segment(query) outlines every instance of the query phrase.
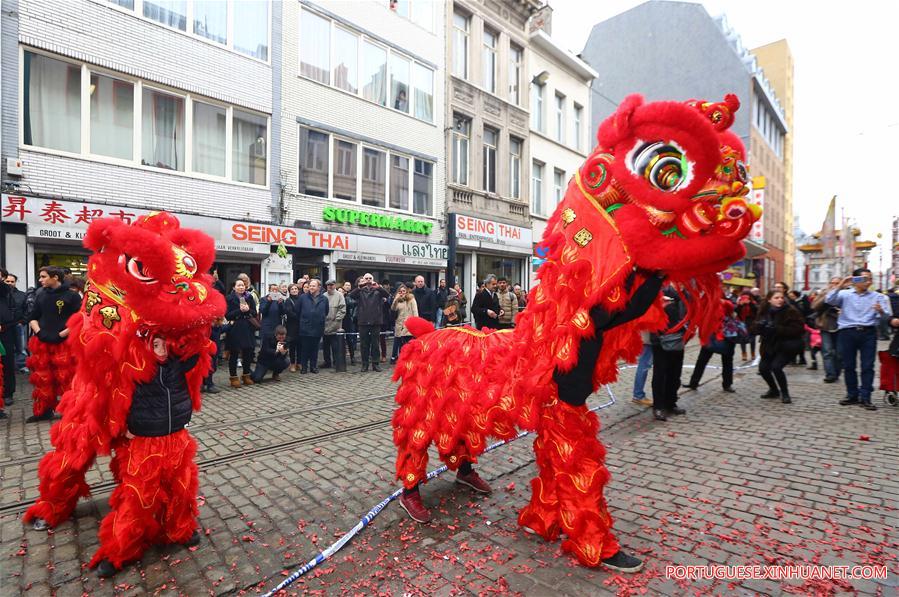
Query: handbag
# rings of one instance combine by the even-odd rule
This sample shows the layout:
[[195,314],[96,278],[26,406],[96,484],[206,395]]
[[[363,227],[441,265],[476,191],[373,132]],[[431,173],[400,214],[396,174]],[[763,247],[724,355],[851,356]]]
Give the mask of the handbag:
[[659,336],[660,345],[663,350],[669,352],[683,351],[685,349],[684,336],[681,332],[665,334]]
[[258,316],[253,316],[248,318],[249,321],[256,331],[257,330],[261,329],[261,321]]

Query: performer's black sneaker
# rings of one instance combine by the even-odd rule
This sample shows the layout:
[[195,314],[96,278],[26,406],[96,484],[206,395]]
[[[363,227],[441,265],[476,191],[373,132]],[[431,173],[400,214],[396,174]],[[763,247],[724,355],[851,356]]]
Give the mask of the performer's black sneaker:
[[44,531],[48,529],[49,525],[45,519],[39,518],[35,518],[32,525],[32,528],[37,531]]
[[198,529],[195,529],[193,533],[189,539],[182,543],[183,546],[188,548],[196,546],[200,543],[201,537]]
[[602,561],[603,565],[613,570],[626,573],[635,573],[643,568],[643,561],[624,552],[620,549],[615,555]]
[[101,578],[108,578],[114,576],[118,571],[108,559],[102,559],[98,564],[96,569],[97,571],[97,576]]
[[686,414],[686,410],[682,408],[675,406],[669,409],[668,410],[668,414],[671,415],[682,415]]
[[31,423],[35,422],[51,420],[54,418],[54,414],[53,410],[49,410],[44,413],[40,415],[33,415],[29,417],[24,421],[27,423]]

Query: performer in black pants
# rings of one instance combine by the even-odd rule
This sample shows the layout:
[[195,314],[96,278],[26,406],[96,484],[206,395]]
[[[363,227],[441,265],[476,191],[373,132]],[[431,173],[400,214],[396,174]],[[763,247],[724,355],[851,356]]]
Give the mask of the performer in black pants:
[[653,359],[652,391],[653,395],[653,415],[656,420],[666,421],[668,415],[683,415],[686,411],[676,405],[678,397],[677,393],[681,384],[680,379],[684,357],[684,338],[686,307],[675,289],[670,284],[662,291],[668,320],[666,330],[651,336]]

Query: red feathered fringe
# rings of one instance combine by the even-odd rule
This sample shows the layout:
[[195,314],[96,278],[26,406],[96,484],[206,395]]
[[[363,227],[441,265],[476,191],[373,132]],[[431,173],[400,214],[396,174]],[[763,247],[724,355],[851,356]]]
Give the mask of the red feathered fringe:
[[27,344],[31,355],[26,360],[26,365],[31,371],[29,380],[32,385],[33,415],[41,415],[56,408],[60,397],[68,390],[71,384],[75,369],[75,361],[68,339],[58,344],[47,343],[39,340],[37,336],[32,336]]
[[106,558],[118,569],[128,562],[139,559],[147,548],[154,544],[185,543],[197,527],[198,509],[196,499],[198,484],[198,468],[194,461],[197,447],[196,442],[186,429],[170,435],[158,437],[137,437],[123,441],[116,449],[112,467],[116,473],[118,484],[110,499],[111,512],[102,520],[99,532],[100,546],[90,562],[91,569]]

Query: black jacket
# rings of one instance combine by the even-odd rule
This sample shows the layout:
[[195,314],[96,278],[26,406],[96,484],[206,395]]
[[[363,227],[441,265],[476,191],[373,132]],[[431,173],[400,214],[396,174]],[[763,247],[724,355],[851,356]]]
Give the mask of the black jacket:
[[357,323],[359,326],[368,325],[376,325],[381,326],[384,322],[384,306],[385,302],[389,297],[389,293],[380,286],[376,284],[355,289],[348,295],[357,301]]
[[38,335],[39,340],[52,344],[62,343],[65,339],[59,336],[60,332],[66,328],[69,317],[79,310],[81,303],[81,299],[77,293],[70,291],[68,283],[63,283],[55,289],[45,288],[35,294],[35,302],[31,313],[30,320],[36,320],[40,328]]
[[282,320],[284,312],[284,301],[273,300],[267,295],[261,298],[260,310],[262,318],[261,323],[261,336],[268,336],[273,335],[275,327],[282,324]]
[[[553,378],[557,385],[559,397],[564,402],[577,406],[583,405],[594,390],[593,383],[593,373],[602,348],[604,332],[613,328],[641,317],[649,308],[658,296],[662,281],[657,275],[650,275],[633,294],[624,309],[611,315],[598,305],[591,308],[590,314],[595,330],[595,337],[582,339],[578,348],[578,359],[574,367],[569,372],[554,371]],[[633,277],[627,281],[628,291],[633,282]]]
[[[436,317],[436,313],[438,306],[438,297],[437,292],[425,287],[420,288],[415,287],[412,292],[415,298],[418,308],[419,317],[434,323]],[[444,295],[443,303],[445,304],[446,299]]]
[[499,312],[499,303],[498,294],[495,292],[491,294],[485,287],[477,293],[472,303],[471,312],[477,329],[481,329],[485,327],[494,328],[498,328],[498,318],[492,318],[488,316],[487,311],[492,309],[498,316]]
[[[13,331],[21,316],[21,311],[16,305],[14,293],[14,288],[2,283],[5,288],[0,288],[0,334],[6,337],[7,341],[14,341]],[[24,293],[18,292],[24,296]]]
[[26,293],[14,287],[10,287],[11,296],[16,309],[16,323],[25,323],[25,311]]
[[[266,336],[262,341],[260,347],[260,351],[257,358],[258,364],[263,366],[271,370],[284,369],[288,366],[288,354],[281,354],[277,352],[277,346],[278,342],[276,336]],[[281,367],[275,366],[280,360]]]
[[778,353],[782,353],[795,355],[802,351],[804,342],[804,319],[799,310],[786,303],[780,310],[769,309],[758,317],[754,324],[753,329],[761,338],[760,352],[762,356],[771,355]]
[[677,291],[669,285],[662,291],[662,295],[671,299],[664,302],[664,310],[668,319],[667,318],[666,328],[655,333],[650,334],[650,343],[655,346],[661,346],[660,336],[666,334],[678,334],[684,337],[688,324],[680,325],[683,321],[687,311],[686,306]]
[[227,334],[227,346],[230,350],[255,349],[255,333],[256,327],[250,322],[250,318],[255,318],[257,314],[255,301],[249,293],[245,295],[249,310],[245,312],[240,311],[240,297],[233,291],[228,296],[226,302],[226,319],[232,322]]
[[346,313],[344,317],[342,326],[345,332],[351,333],[356,331],[357,301],[348,294],[344,296],[346,304]]
[[299,336],[299,329],[300,325],[299,320],[300,300],[301,294],[294,296],[288,296],[283,305],[283,311],[285,319],[285,326],[287,330],[287,338],[288,342],[296,340]]
[[447,302],[449,294],[449,289],[445,287],[436,289],[437,308],[443,309],[447,306]]
[[186,375],[197,363],[200,355],[195,355],[186,361],[171,358],[158,365],[158,370],[151,381],[135,386],[131,406],[127,418],[128,431],[137,436],[154,437],[169,435],[183,429],[190,421],[192,413],[192,404],[187,385]]

